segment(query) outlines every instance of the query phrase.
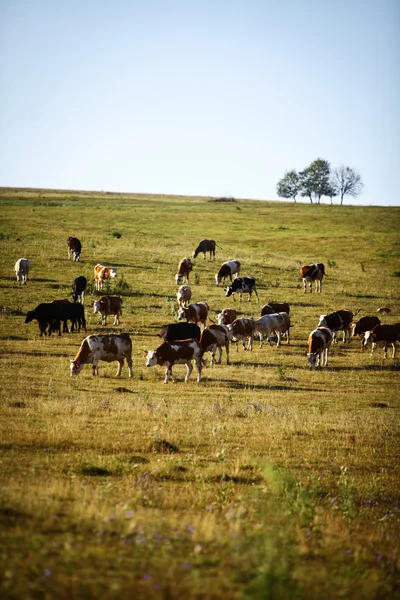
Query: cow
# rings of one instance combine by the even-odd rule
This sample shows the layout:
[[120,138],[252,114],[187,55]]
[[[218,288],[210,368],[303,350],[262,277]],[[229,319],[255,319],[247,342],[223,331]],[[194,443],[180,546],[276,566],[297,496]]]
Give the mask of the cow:
[[350,331],[351,333],[351,324],[353,320],[353,314],[351,310],[346,309],[334,312],[327,315],[321,315],[319,322],[317,327],[326,327],[330,329],[333,335],[332,340],[333,343],[337,343],[337,333],[339,330],[343,331],[343,342],[346,343],[346,337],[348,342],[352,341],[351,340]]
[[114,325],[120,325],[120,316],[122,316],[122,298],[118,296],[105,295],[98,298],[100,299],[94,301],[94,314],[100,312],[102,319],[102,324],[106,326],[106,320],[108,315],[114,315]]
[[181,284],[184,280],[187,283],[189,283],[189,274],[192,270],[193,266],[191,261],[189,258],[185,257],[180,262],[178,266],[178,270],[175,276],[175,280],[177,285]]
[[392,358],[395,358],[396,350],[396,342],[400,340],[400,323],[399,323],[389,325],[385,324],[378,324],[370,331],[365,332],[363,343],[364,346],[371,344],[372,346],[371,356],[373,356],[376,345],[384,345],[384,358],[387,359],[387,348],[390,343],[393,349]]
[[260,347],[262,347],[263,341],[263,335],[267,335],[267,340],[271,345],[270,336],[274,331],[277,335],[277,347],[280,347],[281,335],[286,334],[288,345],[290,342],[290,320],[289,316],[286,312],[277,313],[264,315],[262,317],[255,321],[255,328],[259,335],[260,343]]
[[52,330],[58,330],[60,337],[61,335],[61,328],[60,323],[69,320],[71,320],[73,324],[78,323],[79,330],[82,324],[86,331],[86,323],[84,315],[84,309],[83,305],[72,303],[68,301],[62,300],[51,303],[41,303],[33,310],[27,312],[25,323],[28,323],[34,320],[38,320],[41,337],[44,333],[46,336],[46,328],[49,326],[48,334],[50,335]]
[[224,262],[219,269],[218,273],[215,276],[216,285],[222,282],[225,278],[229,276],[232,283],[232,275],[238,276],[240,272],[241,266],[240,262],[237,260],[229,260],[231,261]]
[[171,342],[165,341],[155,350],[151,350],[145,353],[147,368],[155,365],[166,366],[165,377],[164,383],[167,384],[170,376],[173,381],[176,381],[172,374],[172,369],[175,364],[186,364],[186,371],[185,382],[187,382],[193,369],[192,360],[196,362],[198,374],[197,382],[201,381],[202,360],[201,359],[202,354],[200,346],[197,340],[191,339]]
[[17,282],[26,285],[28,278],[30,264],[28,259],[24,258],[21,258],[16,261],[15,266],[15,268],[14,266]]
[[250,301],[253,291],[259,300],[257,289],[256,291],[256,282],[255,278],[251,277],[237,277],[232,283],[232,285],[226,288],[226,293],[224,294],[228,297],[232,295],[232,296],[235,301],[234,295],[237,291],[240,296],[240,301],[242,301],[242,293],[248,293],[249,295],[248,301]]
[[376,312],[379,314],[387,314],[391,312],[391,309],[388,307],[379,307]]
[[328,359],[329,351],[333,338],[331,330],[327,327],[318,327],[310,333],[308,340],[308,351],[305,351],[308,359],[310,371],[316,367],[321,366],[328,366]]
[[[230,364],[229,359],[229,345],[231,333],[227,327],[223,325],[212,324],[212,325],[204,329],[201,335],[200,344],[202,355],[206,352],[210,351],[212,353],[211,364],[217,363],[220,364],[222,356],[222,348],[225,347],[226,353],[226,360],[228,365]],[[218,348],[219,352],[219,359],[215,362],[215,355]]]
[[82,247],[81,243],[79,239],[75,237],[70,237],[67,239],[68,255],[68,260],[72,259],[74,261],[79,261],[82,248]]
[[185,322],[181,323],[174,323],[166,325],[160,330],[159,336],[165,340],[163,341],[180,341],[188,339],[193,339],[200,340],[201,335],[201,331],[199,326],[194,323],[190,323]]
[[238,343],[240,340],[242,341],[243,349],[246,350],[245,341],[248,340],[247,350],[252,350],[252,345],[253,339],[255,332],[255,320],[252,318],[238,318],[231,324],[227,326],[230,335],[232,340],[236,343],[236,349],[238,352]]
[[209,309],[207,302],[201,302],[197,303],[193,303],[186,307],[181,307],[178,314],[178,320],[186,319],[187,322],[192,323],[201,323],[205,328],[208,315]]
[[325,273],[325,268],[323,263],[317,263],[312,265],[304,265],[300,267],[300,275],[303,281],[304,294],[307,290],[307,282],[309,285],[309,290],[312,294],[312,285],[315,280],[315,291],[321,293],[322,289],[322,280]]
[[83,341],[74,359],[70,361],[71,376],[78,375],[81,371],[84,364],[92,364],[92,372],[93,376],[98,375],[98,364],[99,360],[107,362],[119,361],[116,377],[120,375],[124,364],[124,359],[126,359],[129,373],[129,377],[133,377],[132,360],[132,343],[129,335],[123,333],[121,334],[95,335],[89,335]]
[[107,267],[101,264],[97,264],[94,268],[94,278],[97,292],[98,291],[102,290],[104,282],[108,285],[111,278],[115,278],[117,275],[117,269],[115,268]]
[[[59,300],[53,300],[51,304],[58,304],[67,305],[67,307],[64,307],[61,311],[60,317],[63,322],[63,333],[68,331],[67,321],[70,320],[71,322],[71,333],[74,329],[76,325],[79,333],[82,326],[86,332],[86,323],[83,305],[79,304],[72,303],[67,299],[61,299]],[[49,324],[47,334],[50,336],[53,330],[57,331],[57,323],[53,322]]]
[[219,313],[218,313],[216,317],[219,325],[228,325],[232,323],[236,320],[237,316],[237,311],[234,309],[226,308],[228,309],[224,309]]
[[177,291],[177,298],[178,306],[180,307],[184,306],[188,306],[189,303],[192,295],[192,293],[191,289],[189,285],[181,285]]
[[360,318],[358,322],[352,322],[350,328],[351,326],[351,331],[352,337],[358,335],[360,336],[366,332],[372,330],[375,326],[380,324],[380,319],[375,316],[365,316]]
[[284,312],[288,314],[290,314],[290,307],[288,303],[280,302],[271,302],[271,303],[264,305],[261,310],[261,316],[277,313]]
[[83,276],[77,276],[79,277],[75,278],[72,284],[72,291],[71,295],[73,299],[74,303],[78,301],[79,297],[82,305],[84,304],[84,294],[87,284],[87,279]]
[[210,252],[210,260],[214,259],[215,261],[215,252],[216,244],[214,240],[211,240],[205,239],[201,241],[200,241],[196,249],[193,252],[191,257],[196,258],[201,251],[204,255],[204,261],[206,258],[206,252]]

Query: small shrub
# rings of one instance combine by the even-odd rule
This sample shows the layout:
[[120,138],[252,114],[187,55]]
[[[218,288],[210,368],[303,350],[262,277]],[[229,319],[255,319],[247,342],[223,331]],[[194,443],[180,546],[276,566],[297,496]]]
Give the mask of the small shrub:
[[114,289],[115,294],[116,293],[122,293],[120,294],[126,293],[131,291],[131,287],[129,283],[125,281],[122,275],[121,276],[118,280],[117,278]]
[[118,231],[113,231],[112,233],[112,237],[119,239],[122,237],[122,233]]
[[395,277],[400,277],[400,270],[397,270],[393,271],[392,275]]
[[335,261],[333,260],[328,260],[327,262],[329,267],[332,268],[337,268],[337,265]]

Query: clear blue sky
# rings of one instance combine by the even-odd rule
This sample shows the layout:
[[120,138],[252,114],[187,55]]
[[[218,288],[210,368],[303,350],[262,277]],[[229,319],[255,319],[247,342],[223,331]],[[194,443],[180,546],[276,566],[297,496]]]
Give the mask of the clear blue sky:
[[332,166],[348,165],[361,174],[366,188],[361,198],[346,203],[399,205],[400,131],[400,0],[79,0],[0,0],[0,186],[14,186],[241,197],[259,199],[277,199],[276,184],[287,169],[301,170],[318,157],[329,160]]

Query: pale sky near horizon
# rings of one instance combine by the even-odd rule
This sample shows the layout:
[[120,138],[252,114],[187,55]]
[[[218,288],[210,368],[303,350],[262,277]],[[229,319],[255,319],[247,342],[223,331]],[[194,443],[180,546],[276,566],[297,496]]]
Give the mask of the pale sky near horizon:
[[276,184],[288,169],[302,170],[318,157],[330,161],[332,167],[350,166],[360,174],[366,187],[358,200],[345,198],[345,204],[400,205],[397,177],[400,165],[400,0],[141,0],[94,1],[0,0],[0,186],[34,187],[266,199],[277,199]]

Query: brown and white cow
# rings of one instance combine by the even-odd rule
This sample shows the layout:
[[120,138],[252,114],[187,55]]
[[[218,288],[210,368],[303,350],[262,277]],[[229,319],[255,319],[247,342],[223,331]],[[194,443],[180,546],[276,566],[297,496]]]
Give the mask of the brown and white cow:
[[109,362],[118,361],[119,365],[116,375],[120,376],[125,358],[128,363],[129,377],[133,377],[132,362],[132,343],[128,334],[109,334],[107,335],[89,335],[83,341],[74,359],[70,361],[71,376],[79,374],[84,364],[92,364],[92,371],[93,375],[98,375],[98,362],[101,361]]
[[308,352],[306,351],[310,369],[320,366],[328,366],[328,359],[329,351],[332,341],[332,333],[330,329],[326,327],[318,327],[310,333],[308,340]]
[[288,314],[290,314],[290,307],[288,303],[280,302],[271,302],[271,303],[264,305],[261,310],[261,316],[278,313],[284,312]]
[[382,345],[384,348],[384,358],[387,359],[387,348],[390,343],[393,349],[392,358],[395,358],[396,350],[396,342],[400,340],[400,322],[395,324],[380,324],[375,326],[372,331],[365,331],[363,343],[364,346],[371,344],[372,346],[371,356],[373,356],[376,345]]
[[380,319],[376,316],[365,316],[360,318],[358,322],[351,322],[351,331],[352,337],[358,335],[360,336],[366,332],[372,330],[375,326],[380,324]]
[[199,342],[193,339],[171,342],[165,341],[155,350],[150,350],[145,355],[147,368],[155,365],[166,366],[165,377],[164,383],[167,384],[170,376],[173,381],[176,381],[172,373],[172,369],[175,364],[182,364],[186,365],[186,371],[185,382],[187,382],[193,369],[192,360],[195,361],[198,373],[197,381],[200,382],[201,378],[202,363],[201,358],[202,354]]
[[76,262],[80,260],[80,256],[82,248],[82,247],[81,243],[79,239],[75,237],[70,237],[67,239],[68,255],[68,259],[71,259]]
[[193,252],[192,257],[196,258],[200,252],[204,254],[204,261],[206,258],[206,252],[210,252],[210,260],[214,259],[215,261],[215,251],[216,245],[215,240],[209,239],[211,240],[205,239],[201,241],[200,241],[197,247]]
[[379,307],[376,312],[379,314],[389,314],[391,311],[392,310],[388,307]]
[[122,316],[122,298],[118,296],[105,295],[98,298],[100,299],[94,301],[94,314],[100,312],[102,319],[102,324],[106,326],[106,320],[108,315],[115,315],[114,321],[114,325],[120,325],[120,316]]
[[232,276],[234,275],[238,276],[240,272],[241,266],[240,262],[237,260],[229,260],[231,261],[224,262],[219,269],[218,273],[215,276],[216,286],[220,283],[227,277],[229,277],[232,283]]
[[187,319],[185,320],[191,323],[201,323],[205,328],[208,315],[209,309],[207,302],[200,302],[198,303],[193,303],[186,307],[181,307],[178,314],[178,320]]
[[15,266],[15,268],[14,266],[17,282],[26,285],[28,278],[30,263],[29,265],[29,260],[25,258],[21,258],[16,261]]
[[189,283],[189,273],[192,271],[193,267],[191,260],[189,258],[185,257],[180,262],[178,266],[178,270],[175,276],[175,280],[177,285],[178,285],[184,282]]
[[263,316],[255,321],[256,332],[258,332],[260,341],[260,347],[262,347],[263,341],[263,336],[267,335],[267,341],[271,344],[270,338],[272,332],[277,334],[277,347],[279,347],[281,342],[281,335],[286,334],[288,345],[290,342],[290,320],[289,315],[285,312],[280,313],[263,315]]
[[325,268],[323,263],[317,263],[312,265],[304,265],[300,267],[300,275],[303,281],[304,294],[307,290],[307,283],[309,284],[309,288],[310,294],[312,291],[312,285],[315,280],[315,291],[320,293],[322,290],[322,280],[325,273]]
[[246,350],[245,341],[248,340],[247,350],[252,350],[252,344],[254,336],[256,330],[255,325],[255,320],[252,318],[238,318],[231,324],[226,326],[230,332],[231,338],[236,344],[236,349],[238,352],[238,345],[239,341],[242,341],[243,349]]
[[[232,333],[227,326],[212,324],[212,325],[204,329],[201,335],[200,345],[203,356],[205,352],[211,352],[212,356],[211,360],[211,364],[215,363],[220,364],[222,356],[222,348],[225,348],[226,352],[226,360],[228,365],[230,364],[229,359],[229,344]],[[215,356],[218,348],[219,354],[219,359],[215,362]]]
[[192,296],[192,292],[190,286],[188,285],[181,285],[177,291],[177,300],[178,304],[181,308],[183,306],[187,307],[189,303]]
[[221,312],[216,315],[217,321],[219,325],[228,325],[234,322],[237,318],[237,311],[234,309],[226,308],[228,309],[223,309]]
[[117,277],[117,269],[115,268],[107,267],[101,264],[97,264],[94,268],[94,277],[96,289],[98,291],[102,290],[104,283],[108,284],[111,279]]

